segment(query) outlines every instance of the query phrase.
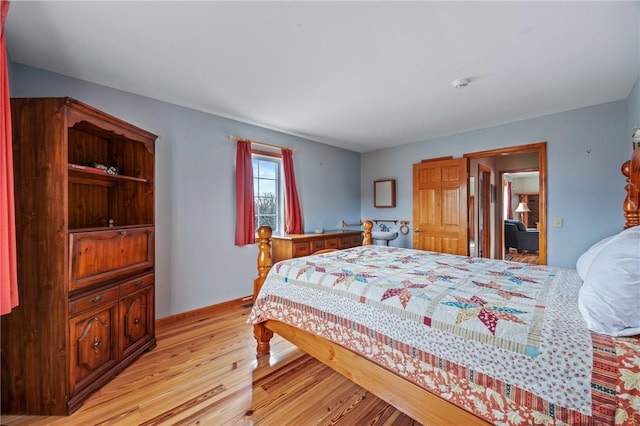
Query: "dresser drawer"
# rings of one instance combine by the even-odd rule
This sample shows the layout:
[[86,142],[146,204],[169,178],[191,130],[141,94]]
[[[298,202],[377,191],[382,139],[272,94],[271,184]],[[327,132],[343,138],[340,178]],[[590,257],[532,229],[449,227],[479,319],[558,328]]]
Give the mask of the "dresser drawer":
[[305,256],[327,249],[339,249],[348,248],[362,244],[361,231],[330,231],[323,234],[298,234],[287,236],[272,236],[272,261],[274,264],[283,260]]
[[153,254],[154,236],[154,227],[143,227],[114,230],[70,233],[70,269],[69,292],[90,286],[96,283],[133,273],[153,266],[154,262]]
[[325,248],[330,249],[330,248],[337,249],[339,248],[339,238],[329,238],[325,240]]
[[311,251],[312,253],[317,251],[320,250],[325,249],[325,241],[323,240],[315,240],[311,242]]
[[352,245],[350,236],[344,236],[339,238],[339,248],[341,249],[350,248]]
[[293,243],[293,257],[299,257],[308,255],[311,253],[310,246],[309,242],[297,242]]
[[115,286],[104,290],[95,292],[83,297],[73,300],[69,302],[69,313],[72,317],[90,309],[107,305],[118,298],[118,287]]

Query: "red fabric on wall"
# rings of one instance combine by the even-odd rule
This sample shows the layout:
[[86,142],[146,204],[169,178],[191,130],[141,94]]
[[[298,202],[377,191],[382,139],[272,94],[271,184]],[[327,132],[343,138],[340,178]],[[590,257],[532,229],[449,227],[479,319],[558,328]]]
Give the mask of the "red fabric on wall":
[[9,1],[1,0],[0,41],[0,111],[0,237],[0,314],[6,314],[18,305],[18,296],[16,246],[15,215],[12,146],[10,98],[8,75],[8,62],[6,53],[5,30],[5,23],[9,7]]
[[240,246],[255,243],[255,209],[253,191],[253,174],[251,148],[251,144],[246,141],[237,141],[236,164],[236,220],[235,245]]
[[292,151],[288,149],[282,149],[282,153],[285,181],[285,199],[286,215],[285,232],[289,234],[296,234],[303,233],[303,226],[302,219],[298,197],[292,156]]

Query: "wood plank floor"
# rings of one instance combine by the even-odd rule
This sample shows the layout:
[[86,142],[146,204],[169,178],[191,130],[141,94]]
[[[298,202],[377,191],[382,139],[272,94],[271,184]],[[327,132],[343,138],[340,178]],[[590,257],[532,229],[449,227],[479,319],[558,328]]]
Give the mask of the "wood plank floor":
[[514,262],[518,262],[532,264],[539,264],[539,256],[537,252],[530,252],[518,253],[516,250],[510,249],[510,251],[505,255],[509,258],[506,260],[510,260]]
[[2,425],[202,425],[418,425],[418,423],[299,350],[276,335],[272,340],[271,356],[256,360],[252,329],[246,322],[250,307],[238,307],[226,307],[221,311],[197,315],[167,325],[159,325],[156,333],[158,340],[157,347],[146,353],[106,385],[91,396],[77,412],[68,417],[3,416],[0,421]]

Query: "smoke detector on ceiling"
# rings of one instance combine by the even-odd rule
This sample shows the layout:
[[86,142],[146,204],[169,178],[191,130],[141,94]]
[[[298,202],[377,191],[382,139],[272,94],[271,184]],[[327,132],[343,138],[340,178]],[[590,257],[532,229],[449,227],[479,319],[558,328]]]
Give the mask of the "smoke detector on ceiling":
[[467,86],[470,82],[471,81],[467,78],[461,78],[453,81],[452,84],[454,88],[463,88]]

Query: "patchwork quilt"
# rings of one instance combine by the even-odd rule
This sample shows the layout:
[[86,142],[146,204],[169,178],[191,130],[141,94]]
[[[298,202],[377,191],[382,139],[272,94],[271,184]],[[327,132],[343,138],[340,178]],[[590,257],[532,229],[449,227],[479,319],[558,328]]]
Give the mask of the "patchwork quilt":
[[615,339],[589,332],[578,310],[577,297],[581,281],[574,270],[373,245],[283,261],[272,268],[254,305],[249,321],[253,324],[272,319],[312,332],[354,351],[432,392],[496,424],[640,424],[640,338]]

